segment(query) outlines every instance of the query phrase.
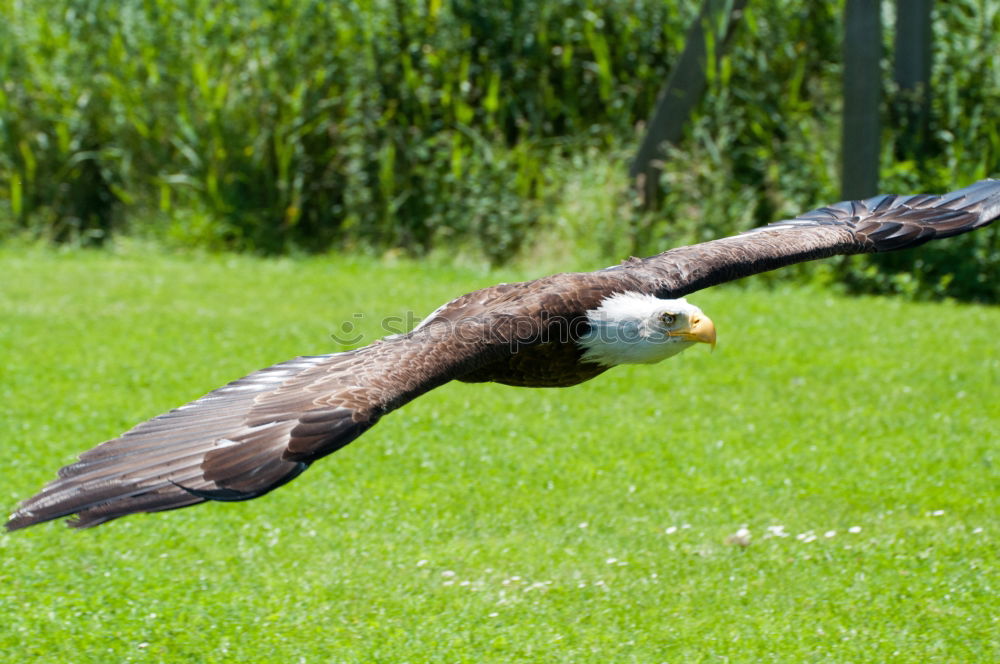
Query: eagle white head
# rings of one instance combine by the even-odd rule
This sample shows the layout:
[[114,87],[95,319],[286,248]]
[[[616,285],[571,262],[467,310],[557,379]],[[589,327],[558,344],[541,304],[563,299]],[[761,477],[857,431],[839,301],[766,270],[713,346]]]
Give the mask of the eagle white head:
[[713,323],[699,308],[683,299],[660,299],[648,294],[625,292],[606,298],[598,308],[587,312],[590,329],[577,341],[584,350],[583,360],[607,366],[622,364],[646,364],[655,363],[677,354],[698,342],[710,344],[714,348],[716,341],[716,331]]

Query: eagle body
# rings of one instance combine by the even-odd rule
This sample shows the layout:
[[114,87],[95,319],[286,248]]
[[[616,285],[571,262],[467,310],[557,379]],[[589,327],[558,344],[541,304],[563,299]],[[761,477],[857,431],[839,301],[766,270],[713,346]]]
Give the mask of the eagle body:
[[297,477],[312,463],[358,438],[394,409],[451,380],[498,383],[524,387],[564,387],[584,382],[621,363],[655,364],[698,343],[715,344],[715,326],[686,296],[703,288],[799,262],[839,255],[898,250],[982,228],[1000,216],[1000,180],[986,180],[944,195],[883,195],[859,201],[845,201],[731,237],[674,249],[593,272],[558,274],[523,283],[501,284],[463,295],[439,307],[413,330],[346,352],[296,358],[252,373],[187,404],[138,425],[118,437],[86,451],[39,492],[21,503],[5,525],[9,531],[70,515],[73,527],[91,527],[128,514],[174,509],[214,500],[244,500],[263,495]]
[[610,368],[596,363],[583,360],[584,351],[576,343],[551,341],[541,344],[530,346],[496,362],[459,376],[458,381],[470,383],[493,382],[516,387],[566,387],[573,386],[594,378]]

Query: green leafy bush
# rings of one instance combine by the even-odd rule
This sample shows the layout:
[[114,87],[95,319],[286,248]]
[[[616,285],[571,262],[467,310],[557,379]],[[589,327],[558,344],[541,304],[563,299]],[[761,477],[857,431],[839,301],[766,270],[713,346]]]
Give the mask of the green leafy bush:
[[[56,0],[46,3],[1,3],[0,13],[0,232],[97,245],[121,230],[167,242],[270,253],[345,248],[399,248],[419,254],[436,247],[468,247],[495,263],[537,253],[540,238],[563,237],[609,252],[652,253],[672,244],[730,233],[838,199],[841,3],[751,2],[726,56],[713,66],[709,89],[681,144],[673,149],[665,166],[663,206],[656,214],[640,211],[626,179],[605,191],[622,223],[596,223],[591,214],[567,220],[567,197],[582,180],[575,154],[593,167],[594,152],[616,162],[591,172],[622,169],[678,53],[697,3],[593,0],[453,0],[344,2],[199,0]],[[935,7],[936,52],[930,138],[921,162],[898,160],[897,133],[887,122],[884,139],[884,190],[942,191],[1000,171],[1000,131],[991,110],[1000,106],[995,35],[1000,29],[1000,1],[962,0]],[[856,289],[945,293],[997,299],[997,233],[920,253],[922,282],[905,282],[914,257],[842,262],[840,276]],[[618,237],[595,238],[593,229],[611,225]],[[891,43],[891,16],[887,16],[886,45]]]

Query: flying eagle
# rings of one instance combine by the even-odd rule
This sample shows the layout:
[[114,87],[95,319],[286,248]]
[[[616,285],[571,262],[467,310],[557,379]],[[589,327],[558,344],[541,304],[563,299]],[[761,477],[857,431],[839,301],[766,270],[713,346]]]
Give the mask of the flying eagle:
[[77,462],[60,469],[57,478],[19,506],[5,526],[10,531],[72,514],[71,526],[89,527],[132,513],[168,510],[213,500],[234,501],[259,497],[295,478],[314,462],[353,441],[385,415],[430,390],[452,380],[532,387],[570,386],[591,379],[618,364],[656,363],[698,343],[716,344],[713,321],[683,296],[707,287],[791,264],[831,256],[899,250],[984,227],[1000,215],[1000,180],[986,180],[945,195],[882,195],[860,201],[843,202],[734,236],[680,248],[594,272],[557,274],[524,283],[500,284],[464,295],[441,306],[409,333],[387,337],[360,349],[326,355],[301,357],[257,371],[174,410],[140,424],[129,431],[82,454]]

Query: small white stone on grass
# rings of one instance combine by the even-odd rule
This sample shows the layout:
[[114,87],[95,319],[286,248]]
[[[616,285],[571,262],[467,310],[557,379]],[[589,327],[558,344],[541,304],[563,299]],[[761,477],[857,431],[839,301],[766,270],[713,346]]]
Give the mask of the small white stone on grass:
[[745,548],[751,543],[751,533],[749,529],[745,527],[742,527],[733,534],[727,537],[725,541],[727,544],[739,546]]
[[848,527],[848,532],[852,534],[856,534],[861,532],[861,530],[862,530],[860,526],[853,526],[849,528]]

